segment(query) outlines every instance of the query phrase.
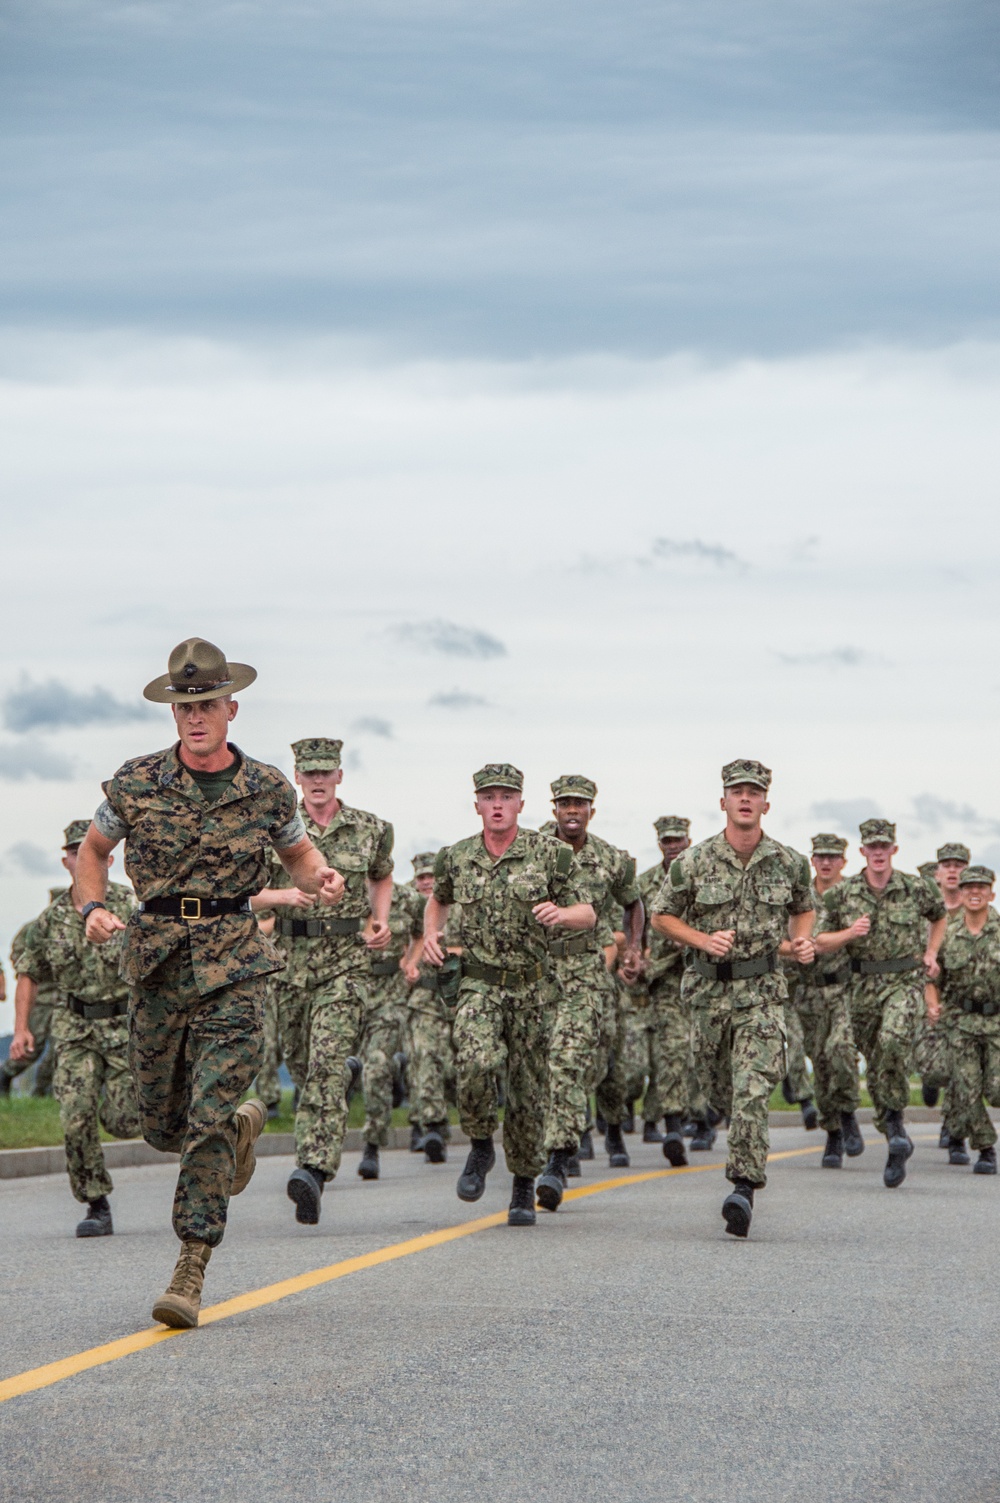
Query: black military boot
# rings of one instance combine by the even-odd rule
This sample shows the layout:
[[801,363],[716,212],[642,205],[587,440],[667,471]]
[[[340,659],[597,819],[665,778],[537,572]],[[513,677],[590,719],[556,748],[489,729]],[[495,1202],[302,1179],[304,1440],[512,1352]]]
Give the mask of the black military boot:
[[609,1163],[611,1167],[629,1167],[630,1159],[624,1144],[620,1125],[608,1123],[605,1135],[605,1149],[609,1157]]
[[855,1112],[841,1112],[841,1119],[844,1150],[848,1157],[856,1157],[864,1153],[865,1147],[864,1139]]
[[997,1175],[997,1157],[995,1147],[991,1146],[980,1150],[979,1156],[973,1168],[973,1173],[981,1175]]
[[787,1105],[792,1106],[798,1104],[796,1099],[793,1093],[789,1077],[786,1074],[781,1083],[782,1095]]
[[819,1113],[811,1097],[799,1102],[804,1127],[808,1132],[817,1129],[819,1125]]
[[512,1192],[507,1221],[509,1226],[532,1226],[536,1224],[535,1200],[535,1181],[532,1177],[514,1176]]
[[590,1161],[594,1159],[594,1151],[592,1133],[592,1129],[586,1128],[582,1136],[577,1151],[577,1159]]
[[567,1177],[577,1178],[581,1177],[580,1153],[576,1149],[567,1160],[565,1168]]
[[644,1120],[642,1139],[643,1143],[649,1143],[654,1144],[663,1142],[663,1135],[659,1130],[656,1121]]
[[0,1070],[0,1097],[5,1098],[10,1097],[11,1093],[12,1079],[5,1071]]
[[464,1170],[457,1183],[457,1193],[459,1198],[467,1202],[477,1201],[484,1193],[486,1176],[495,1165],[496,1159],[492,1138],[472,1140],[471,1150],[468,1156]]
[[365,1180],[377,1180],[380,1174],[379,1149],[377,1144],[366,1143],[363,1152],[357,1171],[358,1176]]
[[567,1178],[566,1164],[573,1151],[570,1147],[552,1150],[546,1165],[536,1187],[536,1198],[539,1205],[548,1211],[555,1212],[561,1203],[565,1191]]
[[419,1153],[423,1151],[423,1132],[421,1127],[417,1124],[411,1124],[410,1134],[409,1149],[410,1153]]
[[950,1134],[946,1125],[943,1123],[940,1130],[938,1142],[938,1148],[942,1150],[947,1150],[950,1145]]
[[349,1104],[361,1085],[363,1070],[362,1062],[354,1056],[349,1056],[345,1063],[348,1074],[348,1078],[345,1091],[346,1099]]
[[965,1140],[961,1138],[950,1137],[948,1151],[948,1161],[950,1165],[965,1166],[971,1164],[971,1158],[967,1150]]
[[77,1224],[75,1235],[79,1238],[101,1237],[113,1235],[113,1226],[111,1209],[107,1197],[103,1195],[88,1202],[88,1212],[86,1217]]
[[922,1083],[921,1090],[922,1098],[926,1107],[933,1108],[937,1105],[940,1095],[940,1089],[936,1086],[932,1086]]
[[723,1203],[722,1214],[726,1224],[725,1230],[729,1234],[743,1239],[747,1236],[751,1222],[754,1197],[754,1186],[744,1180],[735,1180],[732,1190]]
[[292,1173],[287,1184],[286,1191],[289,1198],[296,1204],[296,1221],[301,1224],[312,1225],[318,1224],[320,1217],[320,1203],[325,1181],[325,1172],[314,1167],[297,1167]]
[[595,1124],[598,1134],[604,1135],[607,1131],[607,1124],[604,1118],[598,1114],[595,1120]]
[[635,1132],[635,1121],[634,1106],[630,1106],[626,1110],[623,1116],[621,1124],[623,1133],[627,1134],[631,1134]]
[[708,1151],[713,1147],[717,1136],[716,1130],[706,1118],[695,1121],[695,1131],[690,1141],[691,1151]]
[[688,1162],[683,1135],[683,1120],[681,1114],[668,1114],[666,1118],[666,1132],[662,1140],[662,1153],[672,1166],[677,1167],[686,1166]]
[[885,1111],[885,1134],[888,1144],[888,1156],[883,1175],[884,1184],[891,1188],[898,1187],[906,1177],[906,1161],[913,1148],[904,1128],[901,1111]]
[[427,1161],[433,1164],[444,1164],[447,1160],[447,1153],[446,1144],[443,1134],[444,1123],[432,1123],[427,1126],[426,1134],[421,1142]]
[[838,1129],[827,1132],[827,1141],[821,1163],[823,1167],[838,1169],[842,1167],[844,1150],[844,1136],[842,1130]]

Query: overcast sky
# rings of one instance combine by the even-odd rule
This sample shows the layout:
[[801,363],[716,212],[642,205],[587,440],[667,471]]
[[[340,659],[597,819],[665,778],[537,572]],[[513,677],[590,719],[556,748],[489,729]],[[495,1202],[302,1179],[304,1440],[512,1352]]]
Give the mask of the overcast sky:
[[997,10],[956,0],[815,3],[449,4],[8,2],[0,18],[0,193],[0,473],[4,511],[3,665],[0,674],[0,942],[38,909],[57,874],[61,826],[95,808],[101,782],[125,757],[169,742],[167,711],[143,710],[140,692],[181,637],[203,633],[261,672],[243,698],[236,737],[249,752],[289,767],[288,742],[311,733],[345,737],[348,799],[394,819],[401,857],[471,829],[471,770],[507,758],[526,770],[529,820],[542,820],[552,777],[579,769],[600,784],[598,829],[651,862],[656,815],[687,812],[700,838],[717,827],[718,768],[732,756],[759,756],[775,769],[771,830],[802,846],[817,827],[855,834],[864,813],[896,816],[908,866],[956,836],[1000,860],[1000,807],[990,775],[1000,689],[994,646],[998,563],[1000,157]]

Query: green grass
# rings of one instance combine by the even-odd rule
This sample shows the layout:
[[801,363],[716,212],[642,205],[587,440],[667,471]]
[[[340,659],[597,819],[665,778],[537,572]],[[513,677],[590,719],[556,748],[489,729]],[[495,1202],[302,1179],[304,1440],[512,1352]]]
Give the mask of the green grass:
[[[769,1105],[769,1110],[777,1112],[799,1112],[798,1104],[791,1106],[786,1102],[779,1085],[772,1094]],[[910,1088],[910,1106],[924,1106],[923,1100],[919,1083],[911,1079]],[[859,1106],[869,1109],[873,1105],[870,1095],[862,1082]]]

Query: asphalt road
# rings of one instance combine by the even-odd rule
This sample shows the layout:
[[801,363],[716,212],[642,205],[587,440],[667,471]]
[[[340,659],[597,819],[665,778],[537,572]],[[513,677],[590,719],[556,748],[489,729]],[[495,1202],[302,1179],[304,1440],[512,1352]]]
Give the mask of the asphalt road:
[[[904,1187],[885,1191],[879,1143],[839,1173],[821,1170],[818,1152],[776,1160],[745,1244],[723,1234],[721,1152],[695,1158],[717,1166],[581,1197],[530,1229],[491,1228],[230,1317],[0,1404],[0,1499],[26,1503],[147,1503],[424,1500],[434,1503],[569,1503],[884,1503],[997,1503],[1000,1497],[996,1396],[1000,1388],[1000,1304],[996,1292],[999,1181],[947,1166],[931,1127],[914,1127],[918,1145]],[[175,1170],[169,1167],[118,1171],[115,1239],[79,1242],[71,1235],[78,1213],[60,1176],[0,1183],[0,1252],[7,1295],[0,1324],[0,1377],[7,1377],[149,1327],[151,1300],[165,1287],[176,1253],[168,1222]],[[498,1167],[482,1202],[469,1208],[454,1197],[458,1157],[439,1169],[398,1151],[384,1156],[383,1180],[364,1185],[350,1155],[316,1229],[297,1227],[283,1189],[290,1161],[263,1159],[207,1272],[206,1305],[506,1207],[510,1178]],[[585,1185],[665,1166],[661,1154],[632,1140],[633,1171],[608,1171],[603,1160],[584,1166]],[[819,1147],[820,1134],[785,1128],[772,1133],[773,1151]]]

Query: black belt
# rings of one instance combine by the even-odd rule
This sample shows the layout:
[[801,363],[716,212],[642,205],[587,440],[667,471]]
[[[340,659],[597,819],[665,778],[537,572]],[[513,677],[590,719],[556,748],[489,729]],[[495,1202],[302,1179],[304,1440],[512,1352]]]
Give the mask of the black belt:
[[548,941],[548,953],[554,958],[565,958],[572,955],[583,953],[597,953],[597,948],[591,931],[574,935],[568,938],[556,939]]
[[842,971],[816,973],[818,974],[808,979],[805,984],[816,985],[822,987],[827,987],[845,981],[847,972]]
[[88,1003],[70,994],[67,998],[67,1004],[70,1011],[80,1018],[87,1020],[95,1020],[108,1019],[124,1016],[127,1011],[127,1003],[123,1001],[117,1002]]
[[992,1000],[977,1000],[969,998],[955,999],[951,998],[948,1000],[967,1014],[975,1014],[990,1017],[1000,1013],[1000,1003]]
[[713,981],[728,982],[767,974],[777,969],[777,956],[774,951],[767,955],[743,961],[727,961],[715,963],[704,959],[700,952],[695,952],[692,956],[691,963],[696,972],[702,976]]
[[912,956],[881,960],[862,960],[851,958],[850,963],[851,972],[858,975],[879,975],[901,973],[922,967],[922,962],[920,958]]
[[157,916],[193,921],[240,913],[250,914],[250,894],[232,898],[206,898],[191,896],[168,896],[149,899],[139,904],[139,911]]
[[506,967],[502,968],[462,958],[462,976],[486,982],[491,985],[513,987],[531,984],[543,978],[547,969],[544,962],[539,962],[525,969]]
[[365,922],[362,918],[344,919],[323,918],[311,919],[290,919],[283,917],[276,918],[274,933],[286,937],[300,938],[305,937],[311,938],[355,934],[359,933]]
[[401,974],[398,960],[388,959],[382,959],[371,963],[370,970],[370,974],[374,977],[388,976],[394,974]]

